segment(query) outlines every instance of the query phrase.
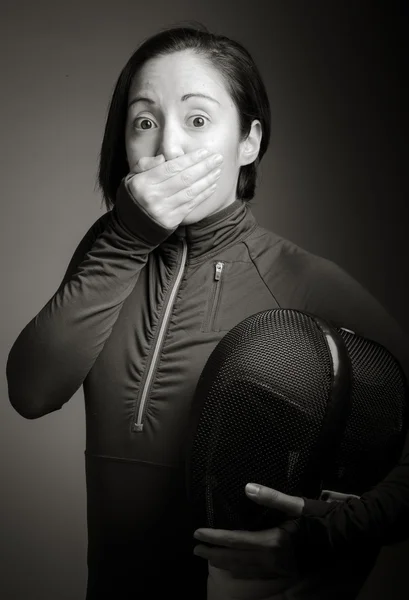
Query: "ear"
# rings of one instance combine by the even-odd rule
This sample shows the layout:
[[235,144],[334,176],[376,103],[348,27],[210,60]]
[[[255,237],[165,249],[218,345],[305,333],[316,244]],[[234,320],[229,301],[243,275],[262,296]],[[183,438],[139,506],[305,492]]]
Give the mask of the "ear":
[[260,150],[260,146],[262,138],[262,129],[260,121],[254,120],[251,125],[250,131],[246,138],[240,142],[239,153],[239,161],[240,167],[249,164],[255,161],[258,155]]

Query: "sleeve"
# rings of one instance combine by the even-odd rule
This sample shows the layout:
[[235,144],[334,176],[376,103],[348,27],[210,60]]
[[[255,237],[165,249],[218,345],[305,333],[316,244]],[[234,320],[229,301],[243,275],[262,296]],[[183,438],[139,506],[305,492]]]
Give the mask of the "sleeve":
[[[372,544],[386,545],[402,541],[409,537],[409,435],[407,435],[402,454],[398,463],[377,486],[362,495],[360,499],[350,498],[343,502],[326,502],[318,500],[306,499],[300,529],[304,540],[324,551],[358,548]],[[397,323],[368,291],[334,263],[321,258],[315,263],[303,288],[303,301],[305,310],[318,315],[340,326],[344,326],[385,346],[399,361],[407,379],[409,370],[408,337]]]
[[6,369],[9,400],[17,412],[27,419],[37,418],[61,408],[80,387],[97,358],[110,334],[124,302],[133,288],[152,251],[173,232],[151,219],[135,202],[122,181],[118,193],[114,209],[100,217],[85,235],[75,251],[59,288],[37,315],[22,330],[9,352]]

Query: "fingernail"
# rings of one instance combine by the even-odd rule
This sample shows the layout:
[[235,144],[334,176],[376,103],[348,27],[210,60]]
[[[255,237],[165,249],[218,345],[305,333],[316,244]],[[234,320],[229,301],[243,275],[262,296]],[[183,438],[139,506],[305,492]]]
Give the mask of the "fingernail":
[[217,165],[222,163],[223,161],[223,156],[220,154],[216,154],[213,158],[213,163]]
[[204,158],[210,154],[208,150],[206,149],[202,149],[198,151],[197,156],[200,158]]
[[250,483],[246,485],[246,491],[251,495],[256,495],[259,493],[260,487],[256,484]]

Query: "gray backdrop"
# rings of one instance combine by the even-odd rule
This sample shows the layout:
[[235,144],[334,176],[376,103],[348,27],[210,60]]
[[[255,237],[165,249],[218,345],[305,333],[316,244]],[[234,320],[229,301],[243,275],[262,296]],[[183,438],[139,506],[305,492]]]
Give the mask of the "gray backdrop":
[[[224,33],[244,43],[259,64],[270,94],[273,114],[272,144],[262,164],[261,180],[252,209],[261,223],[308,249],[338,262],[379,298],[407,331],[409,327],[405,281],[407,274],[407,169],[408,99],[404,57],[408,14],[407,3],[390,1],[383,3],[323,1],[224,2],[219,0],[184,0],[145,2],[118,0],[22,1],[2,2],[1,27],[1,234],[1,360],[4,367],[9,349],[20,331],[54,293],[76,244],[91,224],[102,214],[101,200],[94,187],[98,156],[109,98],[119,71],[139,41],[163,27],[190,19],[200,20],[216,32]],[[59,412],[34,421],[23,420],[9,405],[3,367],[0,410],[1,528],[0,597],[5,600],[74,600],[83,598],[86,579],[86,529],[84,471],[84,414],[82,390]],[[385,550],[359,600],[402,599],[409,597],[408,543]]]

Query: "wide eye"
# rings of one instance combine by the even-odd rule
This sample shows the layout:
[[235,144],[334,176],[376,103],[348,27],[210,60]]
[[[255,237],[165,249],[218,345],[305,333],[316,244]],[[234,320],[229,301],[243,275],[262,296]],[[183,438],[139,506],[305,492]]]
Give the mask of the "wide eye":
[[153,120],[149,118],[145,117],[140,117],[136,119],[135,118],[134,125],[136,129],[149,130],[157,127]]
[[194,128],[202,128],[206,125],[206,121],[209,121],[204,116],[200,115],[196,115],[189,118]]

